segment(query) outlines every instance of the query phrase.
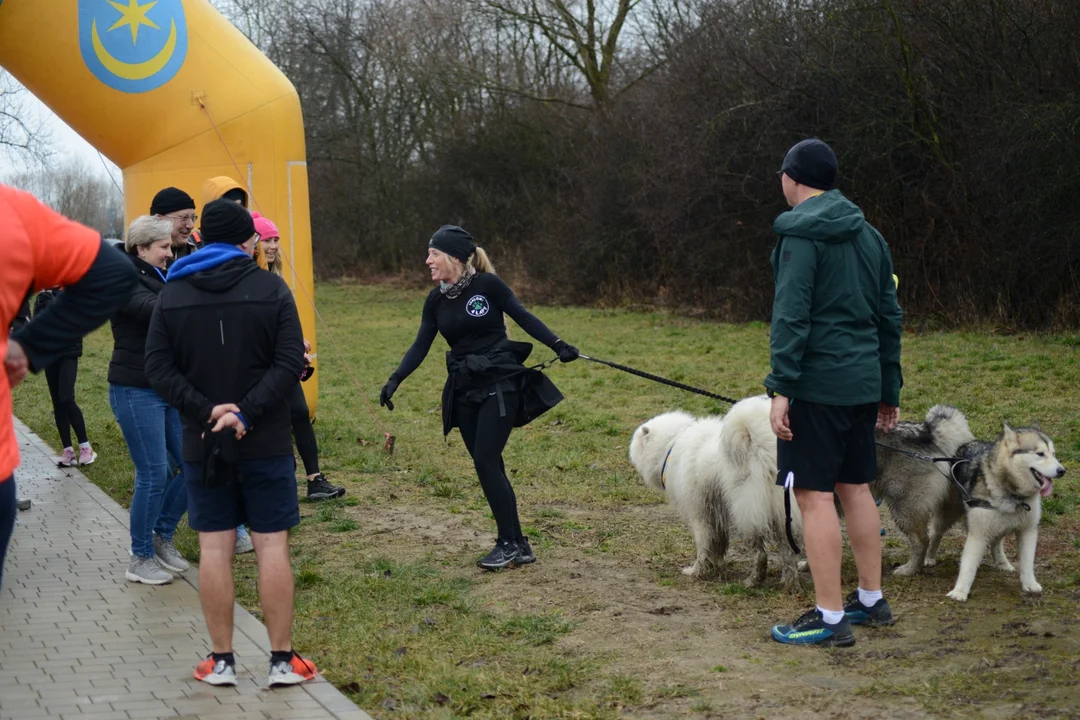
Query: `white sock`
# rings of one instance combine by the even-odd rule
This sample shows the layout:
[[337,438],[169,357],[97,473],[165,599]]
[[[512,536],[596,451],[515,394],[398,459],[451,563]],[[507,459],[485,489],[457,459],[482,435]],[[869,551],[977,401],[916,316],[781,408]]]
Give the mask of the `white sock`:
[[870,608],[884,597],[881,590],[869,591],[863,589],[859,586],[858,591],[859,602],[865,607]]
[[90,449],[91,445],[89,441],[78,444],[80,445],[80,449]]
[[842,621],[845,615],[844,610],[834,611],[824,609],[817,605],[817,609],[822,615],[824,622],[830,625],[834,625]]

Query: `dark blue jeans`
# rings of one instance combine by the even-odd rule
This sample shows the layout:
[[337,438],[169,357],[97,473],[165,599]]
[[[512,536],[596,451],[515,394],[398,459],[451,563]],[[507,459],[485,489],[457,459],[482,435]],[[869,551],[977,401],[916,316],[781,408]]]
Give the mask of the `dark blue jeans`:
[[110,404],[122,431],[135,467],[135,487],[130,510],[131,553],[140,557],[155,556],[152,537],[155,533],[164,540],[171,540],[177,524],[187,508],[187,496],[182,465],[182,427],[178,412],[163,401],[154,390],[129,386],[109,384]]
[[0,481],[0,589],[2,586],[3,568],[7,549],[13,530],[17,508],[15,481],[13,476]]

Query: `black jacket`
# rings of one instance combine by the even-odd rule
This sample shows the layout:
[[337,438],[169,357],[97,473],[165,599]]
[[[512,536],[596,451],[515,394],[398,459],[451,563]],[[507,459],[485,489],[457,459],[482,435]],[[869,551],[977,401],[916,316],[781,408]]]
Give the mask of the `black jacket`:
[[128,300],[110,320],[115,345],[108,369],[108,383],[143,388],[151,387],[145,372],[145,344],[151,318],[158,296],[166,285],[157,269],[137,257],[124,253],[134,266],[138,274],[137,282]]
[[[56,288],[43,290],[38,293],[34,300],[33,307],[33,314],[35,317],[40,314],[60,296],[63,291]],[[81,357],[83,350],[83,341],[80,336],[74,343],[64,348],[59,354],[60,358],[76,359]]]
[[[249,257],[231,258],[217,266],[187,274],[178,272],[184,264],[194,267],[194,262],[177,262],[155,308],[146,342],[146,374],[153,388],[164,400],[179,410],[184,426],[183,459],[188,462],[203,462],[205,448],[201,437],[213,406],[224,403],[238,404],[250,430],[237,446],[240,460],[292,455],[291,419],[286,397],[293,384],[297,383],[304,366],[302,329],[293,296],[281,277],[261,271]],[[204,263],[211,253],[204,251],[183,260]]]

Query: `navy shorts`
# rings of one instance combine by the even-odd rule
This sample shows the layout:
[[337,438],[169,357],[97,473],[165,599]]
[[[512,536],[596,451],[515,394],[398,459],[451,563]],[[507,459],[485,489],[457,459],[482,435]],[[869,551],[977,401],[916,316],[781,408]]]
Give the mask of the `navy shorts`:
[[813,403],[792,399],[789,408],[789,425],[794,438],[789,441],[777,439],[778,485],[783,486],[790,472],[794,488],[832,493],[837,483],[864,484],[874,480],[877,472],[875,434],[878,403],[850,406],[836,406]]
[[238,479],[210,488],[201,482],[203,464],[184,462],[184,472],[187,479],[189,526],[197,532],[215,532],[233,529],[242,524],[257,533],[271,533],[285,531],[299,524],[299,509],[294,459],[292,455],[278,457],[240,461]]

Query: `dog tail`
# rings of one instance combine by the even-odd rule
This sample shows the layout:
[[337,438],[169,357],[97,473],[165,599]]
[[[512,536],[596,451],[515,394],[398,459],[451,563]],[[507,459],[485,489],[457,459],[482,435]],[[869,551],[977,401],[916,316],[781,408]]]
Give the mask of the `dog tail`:
[[763,435],[771,434],[769,419],[770,401],[764,396],[745,399],[735,404],[724,417],[724,425],[721,441],[722,450],[733,460],[740,464],[746,463],[755,451]]
[[936,405],[927,412],[925,423],[930,433],[933,444],[946,456],[952,456],[963,445],[975,439],[964,414],[955,407],[948,405]]

